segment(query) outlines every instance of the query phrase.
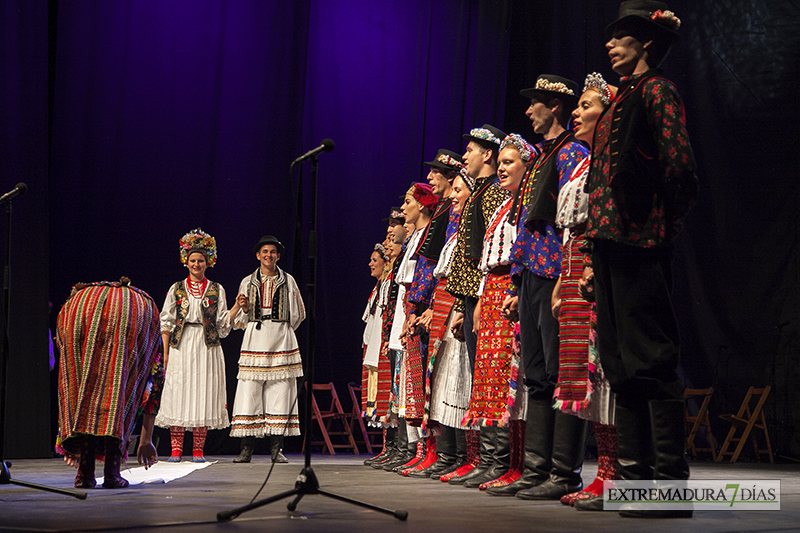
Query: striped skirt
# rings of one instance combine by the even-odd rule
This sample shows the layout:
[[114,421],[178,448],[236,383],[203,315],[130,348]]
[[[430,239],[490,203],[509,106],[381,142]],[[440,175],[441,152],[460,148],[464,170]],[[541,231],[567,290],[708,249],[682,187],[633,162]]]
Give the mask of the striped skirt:
[[75,438],[82,435],[113,436],[126,443],[135,425],[137,412],[147,391],[152,369],[161,362],[160,324],[158,307],[144,291],[114,283],[103,282],[75,291],[59,313],[57,324],[57,339],[61,356],[58,385],[59,393],[59,420],[61,445],[68,453],[78,453],[78,444]]
[[510,419],[509,398],[516,395],[511,389],[516,387],[517,380],[512,380],[513,336],[513,324],[502,314],[502,304],[506,296],[506,292],[510,285],[510,276],[506,274],[499,275],[491,273],[487,274],[485,287],[481,299],[481,311],[471,397],[468,410],[462,423],[469,426],[492,425],[506,426]]
[[586,242],[582,235],[571,235],[567,243],[563,248],[561,274],[559,329],[560,344],[559,351],[559,373],[558,382],[554,397],[556,407],[568,412],[579,413],[586,410],[589,404],[589,345],[591,304],[580,296],[578,283],[583,273],[584,255],[579,248]]

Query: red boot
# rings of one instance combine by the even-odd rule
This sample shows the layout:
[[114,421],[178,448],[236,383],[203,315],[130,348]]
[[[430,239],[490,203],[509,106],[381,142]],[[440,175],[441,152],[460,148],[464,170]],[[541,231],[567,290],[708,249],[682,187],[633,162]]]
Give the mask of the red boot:
[[436,461],[437,457],[435,435],[430,435],[426,440],[426,454],[423,460],[411,467],[400,472],[404,476],[408,477],[412,471],[420,471],[431,465]]
[[615,426],[602,424],[594,421],[593,426],[598,448],[598,469],[596,478],[592,483],[581,491],[564,495],[560,500],[562,504],[574,506],[576,501],[590,498],[601,495],[603,491],[603,481],[616,479],[617,471],[617,439]]
[[446,475],[440,477],[439,480],[443,482],[447,482],[453,478],[462,476],[468,473],[477,466],[480,461],[479,448],[479,431],[475,430],[468,430],[464,433],[466,434],[467,452],[467,459],[465,464],[454,471]]
[[525,421],[519,420],[515,420],[510,422],[510,433],[511,459],[509,471],[501,477],[494,480],[488,481],[479,485],[479,490],[486,490],[491,487],[504,486],[509,484],[515,481],[521,477],[523,466]]
[[418,440],[417,443],[417,451],[415,456],[410,460],[404,464],[396,467],[392,471],[400,473],[406,469],[411,468],[421,461],[425,459],[425,444],[424,440]]

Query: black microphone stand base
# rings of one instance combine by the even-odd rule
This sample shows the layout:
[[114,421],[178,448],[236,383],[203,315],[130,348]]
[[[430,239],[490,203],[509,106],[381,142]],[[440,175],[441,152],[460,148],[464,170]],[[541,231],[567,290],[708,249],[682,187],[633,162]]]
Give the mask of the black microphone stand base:
[[305,495],[318,494],[383,513],[389,514],[402,521],[406,520],[409,512],[402,510],[392,510],[339,495],[320,489],[318,481],[312,468],[307,465],[301,472],[297,479],[294,489],[263,499],[230,511],[217,513],[217,522],[227,522],[237,517],[242,513],[286,498],[294,496],[293,500],[287,504],[287,510],[295,511],[298,503]]
[[9,470],[11,463],[4,461],[0,461],[0,485],[7,484],[15,484],[29,488],[52,492],[60,494],[74,497],[81,500],[85,500],[88,495],[84,492],[74,491],[66,489],[62,489],[23,481],[15,480],[11,478]]

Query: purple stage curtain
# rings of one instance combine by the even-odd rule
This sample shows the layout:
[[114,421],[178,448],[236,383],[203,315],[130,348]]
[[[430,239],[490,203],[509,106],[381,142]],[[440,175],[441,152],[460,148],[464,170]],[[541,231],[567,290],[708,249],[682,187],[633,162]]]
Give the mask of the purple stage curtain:
[[[486,122],[502,127],[507,49],[508,4],[495,1],[389,2],[357,1],[171,1],[59,2],[52,145],[51,243],[58,243],[51,261],[51,295],[60,304],[73,282],[128,277],[160,302],[171,283],[187,274],[178,261],[178,237],[198,225],[218,238],[219,262],[207,275],[225,286],[231,303],[240,280],[258,266],[249,249],[264,234],[274,234],[288,247],[279,264],[303,282],[307,242],[295,242],[296,195],[302,191],[301,228],[308,229],[310,165],[306,162],[289,177],[289,162],[327,137],[335,140],[336,150],[319,158],[319,241],[316,362],[318,380],[346,383],[360,373],[360,315],[370,282],[366,265],[373,245],[385,236],[383,219],[412,181],[423,180],[428,168],[421,165],[441,148],[463,151],[462,134]],[[228,363],[229,403],[233,400],[240,333],[235,332],[223,343]]]
[[[9,285],[9,334],[8,375],[6,397],[5,427],[0,427],[4,458],[43,457],[52,455],[50,419],[48,325],[48,184],[48,11],[46,2],[10,1],[0,3],[0,101],[0,194],[10,191],[20,181],[29,187],[24,195],[12,199]],[[4,267],[6,256],[7,210],[4,204],[0,209],[0,262]],[[5,328],[5,316],[0,321],[0,332]],[[5,297],[0,293],[0,309]],[[0,368],[0,379],[6,376]]]

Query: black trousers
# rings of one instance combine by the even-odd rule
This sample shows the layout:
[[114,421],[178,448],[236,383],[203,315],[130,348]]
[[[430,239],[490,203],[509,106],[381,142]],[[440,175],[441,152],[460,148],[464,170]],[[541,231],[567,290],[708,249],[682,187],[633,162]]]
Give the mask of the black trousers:
[[649,249],[596,239],[592,259],[597,310],[598,350],[603,368],[613,390],[622,405],[656,399],[682,399],[684,386],[677,373],[679,358],[679,341],[678,328],[671,302],[672,277],[671,266],[673,252],[671,247]]
[[557,281],[541,277],[524,269],[518,292],[521,349],[524,373],[529,395],[533,398],[546,398],[551,399],[558,380],[559,362],[559,324],[552,314],[551,297]]
[[473,297],[465,297],[465,306],[463,328],[468,355],[472,368],[474,369],[476,357],[477,341],[477,335],[473,331],[474,320],[473,319],[474,312],[478,302],[478,299]]

